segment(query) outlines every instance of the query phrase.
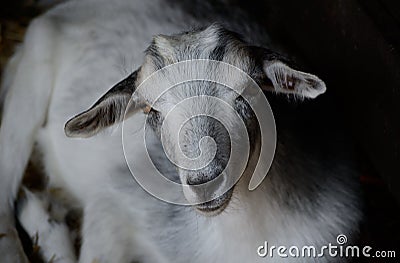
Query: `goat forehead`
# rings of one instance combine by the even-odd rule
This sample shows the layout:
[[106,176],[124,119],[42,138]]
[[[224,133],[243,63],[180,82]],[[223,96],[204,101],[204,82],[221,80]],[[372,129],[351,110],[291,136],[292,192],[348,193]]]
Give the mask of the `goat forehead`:
[[139,80],[140,85],[136,92],[146,101],[156,108],[164,105],[173,106],[188,98],[202,96],[207,96],[216,97],[224,100],[231,105],[235,98],[240,94],[249,86],[251,86],[251,79],[245,74],[240,74],[235,67],[229,66],[225,64],[213,61],[190,61],[182,63],[178,63],[158,71],[149,78],[145,77],[148,69],[142,67],[142,71],[140,75]]
[[[234,108],[235,104],[235,100],[240,94],[235,90],[222,84],[208,81],[206,80],[195,80],[178,84],[168,89],[159,97],[154,100],[153,107],[164,114],[173,109],[185,116],[208,115],[212,115],[220,111],[226,111],[226,107]],[[148,92],[152,94],[151,91]]]
[[228,103],[230,98],[237,96],[235,90],[225,86],[222,84],[213,82],[206,80],[193,80],[185,83],[181,83],[168,90],[165,94],[168,100],[172,102],[178,103],[184,100],[189,98],[198,97],[198,102],[205,105],[210,105],[214,104],[214,100],[208,97],[213,97],[221,99],[225,99]]
[[[151,105],[165,113],[167,111],[162,107],[169,109],[187,98],[206,95],[223,99],[232,106],[236,97],[246,88],[249,83],[248,75],[242,73],[250,74],[253,68],[251,60],[243,42],[231,32],[225,30],[217,25],[213,25],[203,30],[189,32],[177,35],[167,36],[156,36],[146,53],[146,57],[137,80],[140,85],[147,82],[138,92],[141,98],[145,100]],[[186,111],[191,114],[201,108],[204,114],[210,114],[220,108],[210,101],[202,100],[191,105]],[[159,93],[164,96],[158,97]]]

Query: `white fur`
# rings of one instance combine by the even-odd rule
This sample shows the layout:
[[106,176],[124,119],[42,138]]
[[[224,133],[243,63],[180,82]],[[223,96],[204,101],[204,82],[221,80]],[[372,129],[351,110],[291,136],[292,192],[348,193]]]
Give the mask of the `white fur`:
[[52,221],[45,209],[46,201],[42,201],[36,196],[27,190],[25,190],[26,199],[19,208],[21,212],[19,215],[20,222],[24,227],[27,233],[31,236],[33,240],[43,253],[42,255],[46,261],[61,263],[69,263],[76,262],[76,258],[72,243],[69,237],[69,232],[65,224]]
[[[142,262],[260,262],[268,261],[257,256],[257,247],[266,240],[277,245],[324,245],[328,242],[334,242],[337,234],[349,234],[356,227],[359,214],[347,216],[356,205],[352,193],[346,192],[339,196],[335,187],[342,185],[332,183],[321,198],[319,207],[313,214],[287,209],[276,201],[276,189],[271,189],[271,180],[284,171],[285,164],[278,164],[272,173],[256,191],[249,192],[245,180],[238,183],[229,207],[218,216],[210,218],[202,216],[189,207],[180,207],[169,205],[155,199],[142,190],[133,180],[126,166],[121,145],[120,126],[113,135],[103,133],[88,139],[72,139],[65,136],[63,128],[66,121],[92,104],[110,87],[142,64],[143,52],[154,35],[161,33],[168,34],[180,31],[194,21],[179,10],[170,8],[160,0],[141,1],[137,0],[86,0],[82,1],[71,1],[52,10],[33,22],[29,28],[23,47],[19,50],[8,74],[15,73],[6,99],[0,135],[0,212],[10,217],[10,201],[14,198],[25,166],[30,155],[33,142],[37,141],[43,153],[46,172],[52,186],[61,187],[72,194],[84,209],[83,244],[79,262],[129,262],[135,260]],[[46,218],[33,198],[23,212],[23,225],[31,235],[36,232],[44,238],[54,232],[42,221]],[[64,244],[53,243],[49,240],[43,240],[47,255],[56,254],[64,250]],[[131,155],[139,163],[144,153],[134,151]],[[287,259],[273,258],[272,262],[291,262]],[[158,142],[154,137],[150,144],[155,148],[159,147]],[[307,168],[301,167],[298,174],[307,173]],[[0,251],[2,255],[7,253],[0,242]],[[293,262],[311,262],[311,258]],[[132,118],[145,118],[141,113]],[[51,238],[58,239],[64,238],[57,234]],[[0,219],[10,225],[13,221]],[[317,262],[328,262],[329,259],[321,259]],[[159,39],[159,46],[166,45]]]

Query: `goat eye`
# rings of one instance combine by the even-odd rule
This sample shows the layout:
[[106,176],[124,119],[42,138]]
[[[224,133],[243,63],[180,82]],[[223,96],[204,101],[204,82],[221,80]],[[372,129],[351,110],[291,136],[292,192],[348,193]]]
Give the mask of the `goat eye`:
[[147,121],[149,125],[155,129],[162,123],[163,119],[161,113],[153,108],[152,107],[148,113]]
[[242,103],[244,100],[242,96],[240,95],[238,95],[235,99],[235,104]]
[[160,112],[155,109],[151,107],[150,106],[150,110],[145,114],[153,115],[154,116],[158,116],[156,117],[160,116]]

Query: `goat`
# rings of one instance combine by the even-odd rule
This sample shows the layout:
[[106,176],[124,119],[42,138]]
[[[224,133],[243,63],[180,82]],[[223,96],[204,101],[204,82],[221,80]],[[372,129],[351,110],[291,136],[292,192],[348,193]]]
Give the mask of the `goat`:
[[[352,235],[356,231],[361,215],[356,185],[350,171],[333,168],[326,169],[315,156],[301,152],[284,136],[278,141],[274,161],[268,175],[254,191],[248,191],[250,175],[246,173],[227,192],[219,193],[218,179],[230,157],[230,143],[237,134],[228,134],[216,119],[201,117],[189,120],[183,135],[176,138],[180,116],[203,111],[216,111],[219,106],[206,99],[179,108],[173,117],[166,119],[170,108],[186,98],[208,96],[219,98],[237,112],[249,131],[250,155],[246,171],[252,169],[252,160],[259,155],[259,128],[254,113],[241,95],[220,85],[203,82],[187,83],[163,96],[160,103],[151,104],[154,86],[137,93],[136,89],[158,70],[184,61],[199,60],[218,61],[238,68],[252,78],[264,90],[306,98],[314,98],[325,91],[325,83],[316,76],[293,69],[285,58],[259,45],[262,41],[249,43],[227,28],[234,27],[245,37],[263,36],[262,30],[242,21],[233,26],[229,19],[218,18],[223,25],[215,24],[176,34],[189,26],[214,22],[212,15],[207,19],[188,14],[175,3],[160,0],[140,1],[72,0],[54,8],[31,23],[23,44],[8,64],[3,83],[4,104],[0,137],[0,232],[5,234],[0,240],[0,252],[5,262],[27,262],[14,231],[13,203],[25,168],[34,146],[41,152],[50,186],[64,188],[83,209],[82,243],[79,259],[75,256],[65,225],[61,222],[52,222],[41,200],[27,190],[26,200],[19,205],[18,218],[30,237],[38,233],[44,259],[56,262],[240,262],[266,261],[257,254],[257,248],[267,240],[270,244],[320,247],[336,240],[338,234]],[[132,124],[145,122],[148,127],[146,142],[153,159],[166,176],[186,186],[185,195],[191,206],[180,206],[161,201],[148,194],[132,177],[124,158],[120,135],[123,126],[117,125],[126,117]],[[212,154],[200,142],[203,137],[212,137],[217,146],[215,158],[204,167],[193,170],[174,167],[166,157],[167,152],[177,153],[182,145],[186,155],[193,158],[204,153],[207,158]],[[136,146],[143,139],[131,136],[129,158],[139,167],[146,153]],[[275,258],[270,262],[338,262],[335,258]],[[198,192],[194,187],[215,180],[217,189]],[[236,77],[216,68],[205,71],[228,78]],[[124,78],[117,66],[127,62],[130,74]],[[237,125],[232,112],[225,116],[234,129]],[[142,167],[141,176],[151,176],[150,172]],[[101,97],[91,108],[85,110],[97,97]],[[189,74],[197,69],[187,67]],[[164,135],[165,144],[159,144]],[[177,77],[168,75],[165,79]],[[110,90],[105,89],[116,83]]]

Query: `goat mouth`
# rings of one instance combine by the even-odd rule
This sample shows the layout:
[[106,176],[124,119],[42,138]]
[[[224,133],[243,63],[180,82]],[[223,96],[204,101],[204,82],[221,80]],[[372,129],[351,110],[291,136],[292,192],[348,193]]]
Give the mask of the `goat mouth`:
[[207,216],[215,216],[221,213],[227,207],[232,196],[233,191],[232,187],[229,191],[222,195],[212,200],[195,206],[196,210],[203,214]]

